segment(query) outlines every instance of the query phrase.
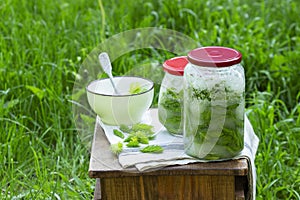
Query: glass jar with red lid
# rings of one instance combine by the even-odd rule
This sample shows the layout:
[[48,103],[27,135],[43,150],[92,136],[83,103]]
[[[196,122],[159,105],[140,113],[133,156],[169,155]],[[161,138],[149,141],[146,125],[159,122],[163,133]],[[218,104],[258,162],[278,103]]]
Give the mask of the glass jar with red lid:
[[242,56],[237,50],[225,47],[212,46],[195,49],[189,52],[187,57],[189,62],[184,71],[184,142],[185,152],[189,155],[199,158],[209,160],[219,160],[232,158],[238,155],[242,150],[244,146],[244,131],[245,83],[244,70],[241,64]]
[[184,69],[188,62],[186,55],[181,57],[175,57],[164,62],[163,67],[165,74],[161,84],[158,102],[158,114],[159,120],[165,127],[169,133],[179,136],[183,136],[183,77]]

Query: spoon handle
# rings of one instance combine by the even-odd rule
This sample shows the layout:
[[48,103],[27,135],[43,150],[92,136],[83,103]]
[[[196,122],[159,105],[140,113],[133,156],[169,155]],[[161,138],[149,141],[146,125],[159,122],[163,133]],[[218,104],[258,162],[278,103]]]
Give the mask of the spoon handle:
[[99,55],[99,60],[101,65],[103,69],[106,74],[111,75],[112,73],[112,68],[109,56],[108,55],[106,52],[104,52]]
[[108,55],[106,52],[104,52],[100,54],[98,58],[99,58],[99,61],[104,71],[109,77],[111,83],[113,87],[116,94],[119,94],[118,90],[117,90],[113,80],[112,72],[112,68],[109,56]]
[[115,83],[114,83],[112,75],[110,73],[109,78],[111,83],[113,87],[116,94],[120,94],[116,87]]

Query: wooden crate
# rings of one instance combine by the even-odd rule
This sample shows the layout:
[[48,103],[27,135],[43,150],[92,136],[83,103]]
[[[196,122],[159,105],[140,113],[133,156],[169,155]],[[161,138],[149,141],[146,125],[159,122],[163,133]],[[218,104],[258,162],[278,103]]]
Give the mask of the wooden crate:
[[224,199],[247,199],[248,185],[248,165],[246,159],[242,159],[218,162],[214,162],[191,164],[179,166],[170,166],[155,171],[147,172],[139,172],[133,168],[124,170],[119,164],[117,158],[110,151],[108,142],[100,126],[96,125],[94,138],[92,147],[89,171],[89,176],[96,179],[95,194],[94,199],[111,200],[153,200],[166,199],[174,200],[203,199],[207,200],[214,199],[220,200]]

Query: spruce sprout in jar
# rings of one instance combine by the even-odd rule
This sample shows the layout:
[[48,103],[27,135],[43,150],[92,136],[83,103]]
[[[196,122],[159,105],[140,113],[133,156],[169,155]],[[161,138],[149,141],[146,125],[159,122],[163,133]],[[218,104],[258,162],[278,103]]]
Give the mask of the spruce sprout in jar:
[[213,46],[195,49],[189,52],[188,57],[189,63],[186,67],[184,73],[184,141],[185,151],[188,155],[202,159],[211,160],[219,160],[232,158],[240,153],[244,146],[244,131],[245,83],[244,70],[241,64],[242,55],[236,50],[230,48]]
[[164,125],[168,132],[177,136],[182,136],[183,134],[183,77],[184,69],[188,61],[185,55],[181,57],[176,57],[168,60],[164,62],[163,67],[165,73],[160,89],[158,104],[158,113],[159,121]]

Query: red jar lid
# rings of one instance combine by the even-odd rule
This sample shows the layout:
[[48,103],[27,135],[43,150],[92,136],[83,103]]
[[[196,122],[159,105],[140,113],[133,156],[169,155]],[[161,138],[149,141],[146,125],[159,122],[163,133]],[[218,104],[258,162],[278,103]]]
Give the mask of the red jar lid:
[[234,65],[240,63],[242,59],[242,57],[241,53],[234,49],[229,48],[225,47],[213,46],[209,46],[211,47],[203,47],[195,49],[189,52],[187,57],[189,62],[196,65],[200,66],[209,67],[226,67]]
[[163,63],[163,67],[164,71],[168,72],[170,74],[174,75],[181,76],[183,75],[185,66],[188,64],[188,61],[186,56],[183,56],[179,57],[175,57],[171,59],[167,60]]

